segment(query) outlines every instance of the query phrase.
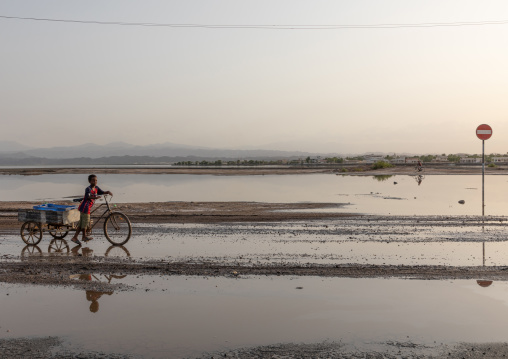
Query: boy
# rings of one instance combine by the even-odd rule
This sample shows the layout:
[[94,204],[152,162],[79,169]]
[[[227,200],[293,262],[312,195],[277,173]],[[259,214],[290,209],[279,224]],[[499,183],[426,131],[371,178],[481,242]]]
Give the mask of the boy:
[[90,222],[90,212],[93,205],[96,199],[100,198],[100,195],[106,194],[113,195],[111,191],[104,191],[100,189],[97,185],[98,180],[96,175],[92,174],[88,176],[88,181],[91,185],[85,189],[85,195],[78,208],[80,212],[80,219],[77,230],[71,241],[78,245],[82,245],[78,238],[79,234],[82,230],[83,234],[82,240],[86,242],[94,238],[86,237],[86,229]]

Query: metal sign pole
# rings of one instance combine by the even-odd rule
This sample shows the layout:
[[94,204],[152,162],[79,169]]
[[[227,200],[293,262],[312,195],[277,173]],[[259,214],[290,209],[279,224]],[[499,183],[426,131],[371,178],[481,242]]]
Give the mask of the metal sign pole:
[[484,182],[485,164],[485,156],[484,152],[485,146],[485,140],[482,140],[482,216],[484,216]]
[[485,205],[484,200],[484,185],[485,163],[485,140],[491,138],[492,134],[492,129],[489,125],[485,124],[482,124],[477,127],[476,131],[476,135],[481,141],[482,139],[482,217],[484,217],[484,209]]

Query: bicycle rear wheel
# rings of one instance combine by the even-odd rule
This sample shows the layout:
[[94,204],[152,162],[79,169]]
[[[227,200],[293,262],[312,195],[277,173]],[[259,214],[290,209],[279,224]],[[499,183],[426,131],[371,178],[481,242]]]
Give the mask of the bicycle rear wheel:
[[122,245],[126,243],[130,238],[132,231],[132,227],[130,221],[126,215],[120,212],[112,212],[106,219],[104,223],[104,233],[107,239],[111,244],[116,245]]

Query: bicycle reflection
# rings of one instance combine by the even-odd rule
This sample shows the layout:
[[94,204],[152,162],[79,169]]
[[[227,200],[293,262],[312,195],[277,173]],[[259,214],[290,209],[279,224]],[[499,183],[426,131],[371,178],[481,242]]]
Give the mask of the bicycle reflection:
[[425,176],[420,174],[421,175],[417,175],[413,176],[413,177],[417,183],[419,187],[425,178]]
[[[47,254],[43,253],[41,247],[37,245],[26,245],[22,250],[20,256],[22,260],[26,260],[44,257],[49,260],[57,258],[61,256],[74,256],[91,257],[94,251],[88,247],[75,246],[71,249],[68,242],[64,239],[52,239],[48,246]],[[74,280],[91,282],[93,281],[111,284],[112,279],[121,279],[126,277],[126,275],[100,274],[102,275],[88,274],[73,274],[68,277]],[[89,309],[93,314],[99,311],[99,299],[104,295],[111,296],[115,291],[86,290],[86,300],[91,303]],[[130,253],[126,247],[111,245],[105,250],[104,257],[131,257]]]
[[[52,239],[48,246],[47,252],[49,257],[64,256],[68,256],[68,255],[89,257],[93,254],[93,250],[87,247],[74,246],[71,250],[68,242],[63,239]],[[39,245],[26,245],[22,250],[20,255],[21,259],[28,259],[31,257],[43,257],[45,255]],[[111,245],[106,250],[104,254],[105,257],[131,257],[129,250],[124,246],[119,246]]]

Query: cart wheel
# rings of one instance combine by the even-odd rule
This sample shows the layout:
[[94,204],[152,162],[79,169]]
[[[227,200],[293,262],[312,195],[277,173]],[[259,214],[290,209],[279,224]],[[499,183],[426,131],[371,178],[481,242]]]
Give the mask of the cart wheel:
[[48,253],[56,253],[60,254],[63,253],[69,253],[70,248],[69,247],[68,242],[62,239],[53,239],[50,243],[48,249]]
[[48,225],[49,234],[54,238],[57,239],[62,239],[70,232],[64,227],[52,225]]
[[21,256],[22,258],[26,258],[34,256],[42,256],[42,250],[36,245],[27,245],[22,249],[21,254]]
[[20,231],[21,237],[24,242],[29,245],[35,245],[39,243],[41,241],[43,233],[42,230],[42,226],[38,223],[32,221],[28,221],[23,224]]
[[116,245],[122,245],[126,243],[130,238],[132,231],[132,229],[130,221],[126,215],[120,212],[112,212],[106,219],[104,223],[104,233],[107,239],[111,244]]

